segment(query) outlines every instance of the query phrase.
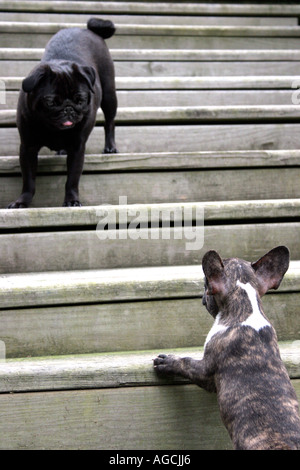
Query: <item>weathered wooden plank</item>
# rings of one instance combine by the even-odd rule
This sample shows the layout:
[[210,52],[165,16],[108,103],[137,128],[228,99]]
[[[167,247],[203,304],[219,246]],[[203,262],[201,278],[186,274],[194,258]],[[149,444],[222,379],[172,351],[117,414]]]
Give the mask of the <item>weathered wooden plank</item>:
[[[298,293],[281,294],[276,296],[272,295],[271,292],[263,298],[263,309],[275,328],[280,341],[292,341],[294,346],[298,348],[298,358],[296,367],[300,367],[300,352],[299,348],[300,344],[299,340],[300,336],[299,312],[299,303],[300,297]],[[291,276],[287,277],[285,286],[289,283]],[[300,376],[300,368],[298,368],[298,372],[296,374],[299,379]],[[284,355],[287,364],[288,357]],[[292,371],[290,368],[290,372],[292,375]]]
[[[227,123],[234,122],[243,123],[268,122],[299,121],[300,113],[300,106],[292,105],[248,105],[204,106],[183,106],[179,107],[171,106],[164,107],[160,106],[138,107],[139,106],[125,107],[119,107],[115,123],[120,125],[125,124],[144,123],[148,124],[167,123],[176,123],[180,124],[191,123]],[[0,110],[0,125],[11,126],[16,125],[16,110]],[[104,124],[103,112],[99,109],[96,119],[96,124]]]
[[[32,273],[12,275],[2,275],[0,292],[1,298],[1,308],[71,304],[109,302],[118,301],[167,299],[189,297],[199,297],[202,290],[203,275],[201,266],[160,266],[159,268],[153,267],[107,270],[69,271]],[[297,288],[298,271],[287,289]]]
[[[175,77],[196,76],[200,77],[215,76],[219,76],[223,73],[229,76],[238,76],[243,75],[250,76],[255,73],[256,76],[277,75],[294,75],[295,80],[298,77],[299,65],[298,61],[244,61],[228,62],[216,61],[201,62],[189,61],[191,62],[173,61],[115,61],[115,65],[116,75],[122,77],[130,76],[141,77]],[[30,73],[37,63],[36,61],[23,61],[25,62],[3,60],[0,64],[1,67],[0,72],[1,77],[22,77]],[[299,41],[298,49],[300,44],[300,39]]]
[[[197,169],[244,168],[292,167],[299,166],[300,162],[300,150],[256,150],[234,151],[230,151],[168,152],[133,153],[125,154],[119,153],[114,155],[100,154],[87,154],[85,157],[84,171],[88,172],[127,171],[138,170],[142,171],[147,170]],[[38,173],[66,173],[66,156],[50,154],[41,154],[39,158]],[[0,159],[0,174],[20,174],[19,156],[2,156]]]
[[[196,345],[203,346],[213,320],[204,307],[200,298],[187,298],[191,292],[197,297],[203,290],[203,276],[194,277],[194,287],[190,281],[192,269],[181,283],[172,279],[166,292],[167,297],[163,300],[155,300],[168,284],[163,278],[161,287],[158,276],[154,283],[148,282],[149,289],[144,288],[146,301],[137,301],[142,295],[143,283],[135,280],[136,288],[129,301],[134,280],[129,277],[115,285],[115,289],[111,293],[111,303],[43,307],[0,309],[1,333],[0,340],[5,343],[6,358],[79,354],[107,352],[135,351],[149,349],[159,349],[190,348]],[[299,310],[300,293],[286,293],[280,288],[280,295],[271,293],[263,298],[264,311],[275,328],[280,341],[292,341],[300,337]],[[72,291],[67,288],[61,298],[62,286],[58,290],[58,299],[53,294],[51,299],[46,297],[50,305],[52,299],[66,303],[88,301],[101,301],[92,293],[107,288],[108,281],[99,279],[98,287],[86,280],[86,291],[78,283],[78,289],[81,293],[81,299],[75,285]],[[32,284],[22,295],[24,307],[31,302],[39,305],[40,300],[46,302],[42,295],[47,289],[34,292]],[[300,375],[300,348],[298,348],[298,369],[295,360],[290,362],[290,373]],[[129,286],[128,299],[125,303],[120,300],[118,288],[122,296],[127,284]],[[9,292],[12,301],[12,292],[18,292],[17,287]],[[0,297],[6,300],[3,288]],[[183,297],[179,297],[179,284]],[[65,272],[65,278],[73,275]],[[158,291],[152,294],[151,288]],[[66,285],[63,278],[62,285]]]
[[122,205],[93,206],[72,208],[32,208],[21,210],[9,209],[0,209],[0,229],[29,229],[41,227],[69,227],[97,226],[100,219],[100,211],[113,221],[115,217],[116,223],[127,226],[135,221],[138,215],[140,223],[148,224],[159,222],[160,224],[173,222],[187,223],[197,219],[197,214],[204,213],[204,223],[221,220],[233,223],[237,221],[276,219],[299,217],[300,207],[300,199],[239,201],[218,201],[193,203],[145,204],[124,205],[125,200],[121,199]]
[[[292,102],[292,94],[294,90],[214,90],[207,91],[201,90],[189,90],[187,91],[181,90],[161,90],[117,90],[119,108],[127,107],[158,106],[175,106],[205,106],[262,105],[290,105]],[[1,104],[1,109],[11,110],[16,108],[19,94],[17,91],[7,91],[5,97],[5,104]],[[298,100],[298,91],[294,94]]]
[[[218,151],[265,150],[294,150],[300,148],[300,124],[289,124],[221,125],[192,125],[176,126],[172,125],[164,126],[116,126],[116,140],[119,153],[130,153],[181,152]],[[0,128],[0,155],[5,156],[19,155],[19,138],[17,129],[11,128]],[[92,132],[86,146],[86,154],[99,154],[104,146],[104,133],[102,128],[96,127]],[[105,157],[113,160],[113,156]]]
[[[175,77],[116,77],[116,85],[118,90],[156,89],[161,90],[179,89],[216,90],[221,89],[226,90],[239,89],[249,89],[253,90],[260,89],[286,89],[291,90],[295,77],[294,75],[278,76],[271,75],[267,77],[261,76],[226,76],[222,75],[218,77],[203,77],[199,76],[195,77]],[[15,78],[7,78],[7,89],[10,85],[10,80],[14,86],[20,89],[21,79]]]
[[[184,123],[197,122],[202,123],[237,122],[241,123],[246,122],[255,122],[298,121],[300,116],[300,106],[290,105],[260,105],[256,106],[252,105],[232,106],[197,106],[165,107],[159,106],[119,108],[116,120],[116,124],[133,123],[140,122],[144,123],[157,124],[158,122],[173,123]],[[11,125],[15,124],[16,114],[14,110],[0,110],[0,124]],[[103,112],[99,110],[97,115],[96,124],[104,124]]]
[[72,1],[66,1],[54,2],[52,1],[30,0],[14,2],[3,0],[1,4],[1,10],[6,11],[54,12],[78,12],[101,13],[124,13],[135,14],[140,13],[152,15],[154,14],[167,15],[173,14],[180,15],[218,15],[223,16],[237,15],[241,16],[250,15],[284,16],[289,15],[299,16],[300,12],[300,7],[296,4],[287,4],[283,2],[276,4],[259,3],[255,4],[221,3],[192,3],[184,2],[184,8],[182,3],[171,2],[117,2],[106,2],[86,1],[82,2]]
[[[300,51],[291,49],[267,50],[195,50],[158,49],[110,49],[111,54],[114,61],[140,61],[144,60],[153,61],[181,61],[185,62],[192,61],[256,61],[300,61]],[[11,48],[0,47],[0,60],[15,61],[13,60],[24,61],[30,61],[35,60],[39,61],[43,55],[44,49],[38,48],[21,48],[9,47]]]
[[[216,90],[209,91],[205,90],[193,90],[187,91],[179,90],[173,91],[169,90],[159,91],[154,90],[140,91],[124,91],[118,90],[118,103],[119,107],[150,106],[220,106],[261,105],[291,105],[294,90],[228,90],[224,91]],[[7,92],[7,108],[10,109],[16,106],[17,94],[15,91],[15,96],[11,98]],[[294,96],[298,99],[297,92]]]
[[[217,25],[240,26],[244,25],[253,26],[296,26],[298,23],[297,16],[235,16],[187,15],[183,9],[182,14],[171,15],[173,13],[160,15],[159,11],[155,11],[156,4],[153,4],[153,8],[151,14],[128,14],[121,12],[109,13],[109,19],[115,23],[134,24],[174,24],[207,25]],[[1,11],[1,17],[2,21],[28,22],[37,21],[35,22],[74,23],[86,23],[91,16],[91,12],[87,14],[85,9],[82,13],[56,12],[43,11],[39,13],[26,11],[24,7],[24,11],[5,12]],[[101,10],[96,10],[97,15],[102,14]],[[122,8],[123,4],[118,4]],[[172,9],[172,2],[170,6]]]
[[[300,37],[300,32],[298,26],[275,26],[271,27],[267,26],[224,26],[172,25],[167,25],[119,24],[115,24],[116,30],[116,35],[121,36],[132,35],[155,36],[197,36],[232,37]],[[0,33],[46,34],[54,34],[61,29],[66,28],[84,28],[87,26],[82,23],[60,23],[44,22],[40,23],[30,22],[10,22],[0,21]]]
[[[176,385],[178,386],[147,387],[100,390],[92,390],[13,394],[1,394],[0,401],[3,417],[1,424],[1,449],[74,449],[139,450],[143,449],[170,450],[202,449],[200,450],[233,449],[228,434],[221,422],[215,394],[211,394],[193,385]],[[293,385],[300,399],[300,380],[293,380]]]
[[[172,387],[148,387],[105,390],[71,391],[18,394],[5,394],[0,396],[3,418],[1,422],[1,449],[19,450],[24,449],[65,449],[124,450],[183,450],[190,449],[209,450],[232,449],[232,445],[220,418],[215,395],[208,393],[194,385],[179,385]],[[293,384],[300,398],[299,381],[294,379]]]
[[[158,378],[154,370],[152,360],[158,353],[172,353],[182,356],[189,356],[200,360],[203,356],[203,349],[198,347],[166,350],[157,350],[117,353],[65,356],[37,358],[9,359],[1,364],[0,374],[1,380],[0,389],[2,393],[19,392],[27,392],[49,390],[100,388],[109,388],[150,385],[182,383],[189,382],[181,378]],[[299,378],[300,372],[300,349],[299,340],[285,343],[279,343],[280,351],[282,359],[290,369],[290,377]]]
[[[179,171],[155,171],[123,173],[124,172],[99,174],[83,174],[80,181],[80,199],[83,206],[92,206],[112,204],[116,205],[120,204],[120,197],[126,197],[126,204],[146,204],[233,200],[295,199],[299,197],[299,186],[300,168],[260,168],[254,169],[248,168],[214,169],[199,171],[187,170]],[[31,207],[62,207],[64,197],[65,175],[58,174],[49,176],[38,176],[36,192]],[[22,181],[20,176],[1,176],[0,207],[3,209],[20,195]]]
[[[251,50],[256,49],[299,49],[299,37],[295,36],[290,37],[262,36],[222,36],[198,35],[187,36],[181,35],[177,36],[173,35],[163,35],[165,36],[137,34],[137,35],[119,35],[114,36],[108,40],[108,44],[109,48],[138,49],[173,49],[208,49],[212,50],[217,49],[247,49]],[[3,32],[1,35],[1,47],[44,47],[54,34],[50,32],[46,33],[38,32],[34,33],[18,32],[14,34],[11,32]],[[85,27],[84,23],[80,26]]]
[[[116,86],[118,90],[200,90],[252,90],[277,90],[286,89],[292,92],[292,85],[295,80],[295,75],[285,76],[273,76],[268,77],[260,76],[230,76],[208,77],[157,77],[116,77]],[[24,77],[0,77],[1,82],[3,82],[6,90],[20,90],[22,81]]]
[[153,2],[105,2],[85,1],[82,3],[74,1],[66,1],[54,2],[52,1],[30,0],[14,2],[3,0],[1,4],[1,10],[5,11],[60,12],[119,13],[140,13],[153,15],[155,13],[163,15],[175,14],[202,15],[239,15],[243,16],[248,15],[272,15],[276,16],[287,15],[300,15],[300,9],[298,5],[288,4],[280,1],[280,5],[276,4],[241,4],[211,3],[192,3],[184,2],[184,8],[181,3]]
[[215,396],[204,391],[193,385],[179,385],[172,387],[133,387],[118,389],[70,391],[0,395],[0,405],[3,412],[0,427],[2,437],[0,445],[1,449],[84,449],[104,450],[153,449],[207,449],[232,448],[227,432],[221,422]]
[[[119,301],[170,299],[187,297],[192,298],[201,296],[203,287],[203,274],[200,264],[191,266],[162,266],[158,268],[152,267],[106,270],[102,271],[97,270],[66,272],[49,272],[18,274],[1,274],[1,309],[21,307],[71,304],[109,302],[114,301],[117,297]],[[280,292],[298,292],[300,288],[300,267],[298,261],[291,261],[289,269],[285,276],[280,288]]]
[[296,223],[276,223],[215,226],[206,226],[204,233],[201,226],[193,227],[181,227],[157,229],[128,229],[101,231],[55,232],[0,235],[0,273],[33,272],[68,270],[77,270],[151,266],[200,264],[202,257],[206,251],[212,247],[221,251],[223,257],[235,256],[251,260],[257,258],[276,245],[287,245],[291,252],[291,259],[300,259],[298,231],[300,224]]
[[[203,292],[203,273],[200,264],[184,266],[167,266],[120,269],[114,269],[78,271],[69,271],[10,274],[2,274],[0,294],[1,302],[1,309],[36,306],[64,305],[114,302],[117,298],[119,302],[130,301],[188,298],[199,298]],[[299,261],[292,261],[280,287],[280,293],[296,293],[300,291],[300,268]],[[259,257],[254,255],[250,261],[254,261]],[[235,256],[235,252],[231,252],[230,256]],[[289,336],[282,339],[289,339]]]
[[[6,358],[48,355],[82,354],[100,352],[134,351],[157,348],[162,349],[178,347],[191,347],[197,344],[203,345],[212,322],[211,317],[202,310],[201,300],[189,299],[169,300],[162,301],[126,302],[115,302],[107,304],[64,307],[50,307],[0,311],[1,327],[1,341],[5,342],[6,352]],[[286,308],[291,328],[293,325],[292,314],[287,304]],[[118,299],[118,292],[114,300]]]

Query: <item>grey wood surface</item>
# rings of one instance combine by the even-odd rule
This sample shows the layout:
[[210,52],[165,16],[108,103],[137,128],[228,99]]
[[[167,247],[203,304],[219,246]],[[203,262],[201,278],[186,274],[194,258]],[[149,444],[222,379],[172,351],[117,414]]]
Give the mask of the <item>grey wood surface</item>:
[[[296,260],[300,258],[298,230],[300,226],[299,222],[223,225],[207,226],[204,233],[202,226],[197,226],[193,229],[181,227],[152,229],[151,228],[110,230],[100,235],[94,230],[9,234],[1,234],[0,257],[1,261],[0,272],[5,273],[78,270],[169,265],[180,265],[199,264],[205,252],[212,247],[223,252],[223,258],[233,256],[248,259],[256,259],[270,249],[278,245],[287,245],[291,252],[292,259]],[[77,246],[76,253],[70,248]]]
[[[120,153],[130,153],[183,152],[216,151],[216,152],[251,150],[261,151],[268,150],[296,150],[300,148],[300,124],[296,123],[291,124],[285,123],[261,124],[233,124],[197,125],[187,124],[183,126],[177,125],[128,126],[116,125],[116,143]],[[0,128],[0,156],[8,156],[19,155],[19,136],[16,128]],[[102,127],[95,127],[87,141],[86,154],[98,154],[102,152],[104,145],[104,132]],[[112,161],[114,156],[108,156]]]
[[[48,295],[43,296],[41,289],[37,290],[35,298],[32,287],[23,298],[23,309],[17,308],[5,310],[4,305],[0,311],[1,331],[1,339],[5,344],[7,358],[42,356],[54,356],[72,354],[92,354],[112,351],[122,353],[126,351],[157,350],[198,347],[202,346],[211,327],[213,320],[202,304],[202,300],[199,295],[203,293],[203,280],[199,278],[194,280],[194,285],[200,285],[198,291],[191,288],[192,281],[183,280],[179,290],[179,281],[169,281],[169,291],[166,287],[166,281],[149,283],[148,290],[136,281],[136,292],[132,293],[133,280],[127,281],[128,289],[126,293],[127,300],[122,303],[122,296],[117,303],[114,297],[124,293],[126,281],[115,286],[114,296],[100,304],[104,296],[96,293],[102,290],[107,291],[105,281],[100,281],[96,287],[86,280],[85,289],[79,284],[71,290],[68,285],[63,296],[61,285],[57,288],[58,294],[54,299],[53,304],[61,302],[68,305],[41,306],[24,308],[26,304],[34,303],[38,306],[38,299],[41,303],[52,302]],[[272,292],[263,298],[264,311],[275,328],[279,341],[298,341],[294,338],[300,338],[299,313],[300,292],[286,292],[282,289],[277,293]],[[299,349],[295,349],[290,368],[297,377],[300,373],[299,364]],[[85,302],[89,304],[76,305],[76,302]],[[192,290],[195,297],[188,297]],[[176,298],[180,290],[182,297]],[[144,300],[136,300],[143,297],[145,291]],[[158,296],[162,292],[161,300]],[[73,277],[71,272],[68,277]]]

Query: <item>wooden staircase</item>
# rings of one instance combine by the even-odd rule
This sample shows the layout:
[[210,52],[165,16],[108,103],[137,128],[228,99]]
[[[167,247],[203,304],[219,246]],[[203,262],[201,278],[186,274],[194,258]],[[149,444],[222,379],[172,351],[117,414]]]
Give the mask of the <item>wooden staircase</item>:
[[[202,255],[209,249],[217,249],[223,257],[235,256],[254,261],[274,246],[284,243],[291,251],[291,265],[279,290],[266,295],[263,302],[266,313],[277,330],[282,355],[300,399],[300,241],[300,105],[297,106],[300,63],[300,5],[281,2],[246,4],[230,3],[63,1],[0,1],[0,179],[0,342],[0,414],[0,449],[231,449],[231,443],[219,416],[216,396],[184,381],[158,378],[153,371],[152,358],[164,351],[201,358],[203,344],[213,321],[200,302],[203,291]],[[117,155],[101,155],[104,142],[103,119],[100,110],[96,126],[88,142],[84,171],[80,184],[81,208],[62,208],[66,168],[65,157],[53,155],[45,148],[40,155],[36,194],[31,209],[7,210],[6,205],[17,197],[22,186],[18,158],[19,138],[15,123],[15,110],[21,81],[40,58],[46,42],[60,28],[78,25],[83,28],[91,15],[111,19],[117,26],[116,35],[107,41],[115,63],[119,106],[116,127]]]

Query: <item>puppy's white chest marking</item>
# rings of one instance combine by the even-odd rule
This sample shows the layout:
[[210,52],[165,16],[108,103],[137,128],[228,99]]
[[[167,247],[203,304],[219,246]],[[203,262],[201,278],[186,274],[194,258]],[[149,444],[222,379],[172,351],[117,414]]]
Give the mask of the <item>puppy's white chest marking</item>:
[[221,316],[221,312],[219,312],[216,317],[213,325],[206,338],[204,346],[204,349],[213,336],[218,333],[226,330],[227,328],[226,326],[219,323]]
[[250,283],[244,284],[237,280],[237,285],[246,291],[250,302],[252,307],[252,312],[249,317],[245,321],[240,324],[244,326],[249,326],[258,331],[262,328],[267,326],[271,326],[269,322],[264,317],[261,313],[257,300],[257,295],[255,290]]
[[[249,326],[258,331],[262,328],[267,326],[271,326],[269,322],[264,317],[261,313],[257,300],[257,295],[255,290],[250,283],[244,284],[237,280],[237,285],[242,288],[246,291],[250,302],[252,307],[252,312],[247,319],[240,324],[242,326]],[[204,346],[204,349],[215,334],[226,331],[228,327],[220,323],[221,319],[222,312],[219,312],[216,317],[215,321],[206,338]]]

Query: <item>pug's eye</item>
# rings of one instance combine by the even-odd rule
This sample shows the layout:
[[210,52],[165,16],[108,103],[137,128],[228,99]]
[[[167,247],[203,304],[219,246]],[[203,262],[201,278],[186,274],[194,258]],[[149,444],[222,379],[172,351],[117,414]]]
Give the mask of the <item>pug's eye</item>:
[[56,104],[55,97],[51,96],[45,96],[44,98],[44,102],[47,107],[50,108],[54,107]]
[[74,97],[74,101],[75,105],[79,106],[83,106],[86,102],[87,101],[87,97],[85,95],[79,94],[81,95],[77,95]]

